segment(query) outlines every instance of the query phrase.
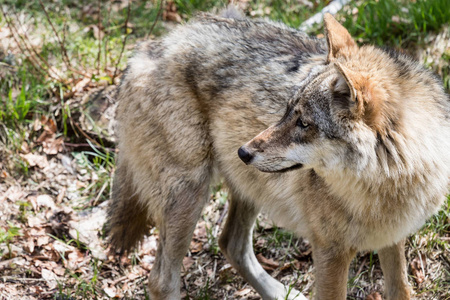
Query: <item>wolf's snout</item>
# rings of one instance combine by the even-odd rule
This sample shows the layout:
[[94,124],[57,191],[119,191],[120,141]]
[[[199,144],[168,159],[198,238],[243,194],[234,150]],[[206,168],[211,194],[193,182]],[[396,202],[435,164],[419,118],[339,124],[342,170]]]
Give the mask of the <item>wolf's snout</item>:
[[244,146],[243,146],[239,148],[238,153],[238,154],[240,158],[244,163],[248,164],[250,163],[254,156],[246,149],[245,150]]

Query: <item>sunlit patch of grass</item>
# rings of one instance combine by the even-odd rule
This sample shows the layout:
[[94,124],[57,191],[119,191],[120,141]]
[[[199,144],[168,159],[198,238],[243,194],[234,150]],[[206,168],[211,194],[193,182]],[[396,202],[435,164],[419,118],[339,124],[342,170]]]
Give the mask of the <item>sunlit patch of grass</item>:
[[393,46],[402,47],[409,43],[418,42],[419,38],[430,31],[438,31],[442,26],[450,21],[450,13],[447,0],[429,0],[407,1],[383,0],[376,1],[372,0],[357,2],[352,2],[348,7],[338,14],[340,22],[349,30],[350,34],[361,42],[376,44],[382,46],[388,45]]
[[[444,251],[450,251],[450,244],[448,239],[450,239],[450,196],[448,196],[446,202],[440,211],[429,219],[419,232],[417,236],[425,237],[425,245],[420,245],[423,246],[429,251],[440,249]],[[413,239],[413,243],[417,245],[417,243]]]

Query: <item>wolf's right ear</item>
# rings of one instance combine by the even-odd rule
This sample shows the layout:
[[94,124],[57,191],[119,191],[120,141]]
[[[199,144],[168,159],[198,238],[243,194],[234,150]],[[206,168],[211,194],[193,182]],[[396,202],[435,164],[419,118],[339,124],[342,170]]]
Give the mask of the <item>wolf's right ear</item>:
[[357,45],[346,28],[341,25],[331,14],[325,12],[324,18],[324,22],[325,34],[328,46],[328,52],[327,61],[330,62],[334,60],[339,57],[348,57],[358,49]]

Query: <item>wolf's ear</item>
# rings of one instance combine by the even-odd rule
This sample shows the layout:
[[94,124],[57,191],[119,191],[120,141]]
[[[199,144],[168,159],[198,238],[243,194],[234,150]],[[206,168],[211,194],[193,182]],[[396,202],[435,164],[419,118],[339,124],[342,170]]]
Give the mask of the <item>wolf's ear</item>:
[[347,30],[329,13],[325,13],[324,18],[324,22],[325,34],[328,46],[328,52],[327,61],[330,62],[337,58],[341,56],[348,57],[352,53],[356,51],[358,47]]
[[358,95],[357,86],[358,82],[362,79],[360,75],[337,62],[336,61],[334,65],[335,65],[337,69],[345,80],[346,83],[350,91],[351,99],[353,103],[358,104],[358,102],[362,99],[358,99]]
[[384,103],[387,99],[387,95],[377,82],[366,75],[360,74],[362,73],[350,69],[338,62],[333,62],[339,72],[345,80],[346,84],[349,89],[351,98],[348,107],[351,113],[358,118],[363,118],[367,125],[379,132],[382,127],[382,112]]

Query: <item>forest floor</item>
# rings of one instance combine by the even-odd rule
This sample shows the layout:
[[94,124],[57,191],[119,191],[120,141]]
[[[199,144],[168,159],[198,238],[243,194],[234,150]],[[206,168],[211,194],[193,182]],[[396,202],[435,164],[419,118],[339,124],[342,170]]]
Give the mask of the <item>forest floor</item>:
[[[134,44],[146,38],[157,39],[179,23],[187,20],[198,11],[219,11],[224,1],[132,1],[91,2],[67,0],[27,1],[5,0],[0,17],[0,299],[148,299],[146,288],[155,257],[158,238],[158,229],[153,229],[136,250],[129,255],[121,257],[111,252],[104,234],[104,227],[115,165],[115,143],[113,130],[115,102],[115,90]],[[450,84],[450,14],[445,8],[445,0],[415,1],[380,0],[376,1],[354,1],[337,16],[359,43],[370,43],[404,49],[442,77],[446,89]],[[183,261],[182,278],[182,299],[261,299],[258,295],[229,264],[221,253],[217,242],[228,208],[226,186],[212,186],[210,199],[197,225],[190,248]],[[416,299],[450,300],[450,197],[440,212],[431,218],[418,233],[408,237],[406,251],[409,281]],[[278,227],[261,214],[254,230],[254,250],[259,261],[270,275],[311,297],[314,279],[314,269],[309,242]],[[300,24],[327,5],[330,1],[242,1],[236,2],[250,18],[270,18],[298,28]],[[383,300],[383,278],[376,252],[362,252],[351,262],[348,285],[348,299]],[[321,24],[310,29],[310,33],[323,38]]]

